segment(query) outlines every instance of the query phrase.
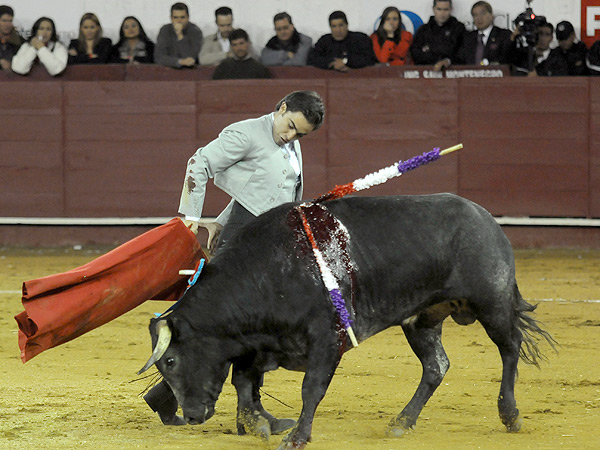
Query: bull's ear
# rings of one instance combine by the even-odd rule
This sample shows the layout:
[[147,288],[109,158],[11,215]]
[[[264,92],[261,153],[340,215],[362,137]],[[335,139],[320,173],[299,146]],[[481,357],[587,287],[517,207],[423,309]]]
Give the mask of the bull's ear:
[[172,333],[167,320],[161,320],[156,322],[156,327],[157,341],[154,347],[153,353],[142,369],[137,373],[139,374],[143,373],[150,367],[158,361],[164,354],[168,348],[171,341]]

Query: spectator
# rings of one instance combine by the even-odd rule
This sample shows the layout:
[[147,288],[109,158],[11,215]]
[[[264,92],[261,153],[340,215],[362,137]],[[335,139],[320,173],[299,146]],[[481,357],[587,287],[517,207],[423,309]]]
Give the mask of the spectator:
[[189,21],[189,11],[186,4],[178,2],[172,5],[171,10],[171,24],[167,24],[161,27],[157,39],[154,55],[154,61],[158,64],[173,68],[192,67],[196,64],[197,60],[202,44],[202,32],[199,27]]
[[382,13],[378,28],[371,36],[372,44],[375,55],[379,62],[394,66],[401,65],[405,65],[409,56],[409,50],[412,40],[412,34],[402,29],[401,13],[397,7],[386,7]]
[[485,1],[478,1],[472,5],[471,13],[476,30],[466,33],[464,39],[463,44],[458,52],[457,59],[458,63],[472,65],[508,64],[510,61],[511,33],[509,30],[497,27],[493,25],[494,17],[491,5]]
[[14,10],[10,7],[2,4],[0,7],[0,68],[7,71],[11,69],[11,61],[25,40],[19,35],[13,24]]
[[371,41],[366,34],[359,32],[352,32],[348,30],[348,22],[345,13],[341,11],[334,11],[329,17],[330,34],[323,35],[318,41],[309,54],[308,64],[325,69],[331,69],[343,72],[347,72],[351,68],[361,68],[373,65],[377,62],[373,49]]
[[154,44],[147,36],[141,24],[137,18],[133,16],[128,16],[123,21],[119,31],[120,39],[112,48],[109,60],[112,63],[131,63],[135,64],[144,63],[153,63]]
[[112,46],[112,41],[108,38],[103,38],[103,31],[98,17],[92,13],[86,13],[81,18],[78,38],[71,40],[68,51],[69,55],[68,64],[104,64],[108,62]]
[[213,75],[213,79],[249,79],[270,78],[270,73],[266,67],[250,56],[250,43],[248,35],[244,29],[235,29],[229,35],[230,46],[233,56],[224,60],[215,70]]
[[559,45],[550,52],[546,65],[549,72],[547,75],[556,76],[564,75],[573,76],[581,76],[588,75],[588,69],[586,64],[587,48],[583,42],[577,40],[573,26],[569,21],[562,21],[557,26],[555,31],[557,40]]
[[34,23],[29,39],[27,43],[22,45],[17,53],[12,60],[12,70],[17,73],[24,75],[28,73],[36,59],[46,68],[49,74],[53,76],[57,75],[63,71],[67,64],[68,56],[67,49],[58,40],[55,25],[52,19],[46,17],[42,17]]
[[231,8],[223,6],[215,10],[215,22],[217,26],[217,32],[204,38],[199,56],[200,65],[205,66],[214,66],[219,64],[227,58],[232,56],[233,54],[230,50],[229,36],[233,29],[233,17]]
[[600,39],[593,44],[588,52],[586,60],[587,65],[590,75],[600,76]]
[[274,15],[274,26],[276,35],[269,40],[266,45],[261,54],[261,61],[264,65],[271,66],[304,66],[306,65],[309,52],[312,47],[312,38],[298,32],[294,27],[291,16],[287,12],[282,12]]
[[537,27],[536,43],[531,52],[531,64],[529,59],[531,46],[518,37],[522,35],[518,26],[511,36],[512,43],[511,46],[511,51],[513,63],[513,76],[522,76],[549,75],[547,65],[547,60],[551,51],[550,46],[553,39],[554,28],[551,23],[545,22]]
[[431,16],[427,24],[422,25],[416,32],[410,50],[414,64],[421,65],[433,65],[435,71],[439,71],[457,61],[457,54],[462,44],[465,31],[465,26],[451,15],[453,6],[451,0],[434,0],[433,7],[433,16]]

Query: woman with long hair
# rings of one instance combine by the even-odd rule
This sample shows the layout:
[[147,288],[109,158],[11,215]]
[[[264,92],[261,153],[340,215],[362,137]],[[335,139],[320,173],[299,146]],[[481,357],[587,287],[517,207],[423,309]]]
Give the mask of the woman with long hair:
[[412,40],[412,33],[402,29],[401,11],[395,7],[387,7],[383,11],[379,25],[377,29],[371,36],[374,52],[379,62],[394,66],[399,65],[405,65],[409,58],[409,51]]
[[108,38],[103,38],[103,31],[98,17],[92,13],[86,13],[81,18],[78,38],[71,40],[69,47],[69,64],[103,64],[108,62],[112,46],[112,41]]
[[32,28],[31,34],[27,42],[21,46],[19,50],[12,60],[12,71],[23,75],[29,73],[33,64],[37,59],[47,70],[50,75],[55,76],[62,72],[66,68],[68,58],[67,49],[58,40],[55,25],[53,20],[47,17],[40,17],[34,24]]
[[114,63],[153,63],[154,44],[147,36],[141,24],[137,18],[133,16],[129,16],[124,19],[120,28],[120,39],[112,48],[109,62]]

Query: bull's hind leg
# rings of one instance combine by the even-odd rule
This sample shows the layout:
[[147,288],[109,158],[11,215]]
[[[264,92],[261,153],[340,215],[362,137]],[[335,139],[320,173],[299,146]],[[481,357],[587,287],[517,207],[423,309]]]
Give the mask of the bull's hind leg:
[[422,364],[423,371],[420,383],[412,398],[402,411],[390,424],[387,431],[389,435],[400,436],[415,427],[417,419],[424,406],[441,382],[449,367],[449,361],[442,345],[441,338],[442,322],[432,327],[417,319],[406,323],[402,327],[410,345]]
[[517,366],[519,358],[519,354],[522,338],[522,334],[514,322],[512,311],[507,305],[506,311],[502,313],[495,308],[490,316],[478,317],[478,319],[493,342],[497,345],[501,356],[503,367],[502,378],[498,402],[498,409],[501,420],[509,432],[518,432],[522,425],[522,419],[516,406],[516,402],[514,394],[514,389],[517,372]]

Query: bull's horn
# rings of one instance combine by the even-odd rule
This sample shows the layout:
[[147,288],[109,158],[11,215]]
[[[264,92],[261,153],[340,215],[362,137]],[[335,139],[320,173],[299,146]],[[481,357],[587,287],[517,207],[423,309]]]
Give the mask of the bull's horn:
[[167,349],[170,343],[172,334],[170,329],[166,320],[162,320],[157,322],[156,327],[158,337],[156,345],[151,356],[142,369],[137,373],[139,374],[143,373],[151,366],[157,362],[163,356]]

